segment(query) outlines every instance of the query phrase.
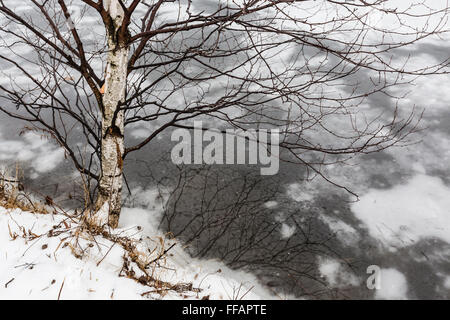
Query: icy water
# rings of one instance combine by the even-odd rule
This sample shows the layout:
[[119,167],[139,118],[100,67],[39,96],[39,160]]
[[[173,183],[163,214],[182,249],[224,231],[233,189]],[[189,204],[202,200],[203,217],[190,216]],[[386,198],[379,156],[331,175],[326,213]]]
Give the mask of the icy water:
[[[305,168],[281,162],[279,174],[271,177],[261,176],[256,166],[211,166],[178,168],[171,163],[169,154],[171,149],[170,132],[166,133],[127,160],[125,171],[132,194],[126,197],[127,206],[152,207],[145,199],[145,191],[157,188],[173,190],[161,219],[160,228],[173,234],[185,244],[192,255],[205,259],[217,259],[232,267],[253,273],[272,292],[281,297],[346,299],[351,298],[450,299],[450,109],[450,76],[436,76],[416,81],[415,86],[401,87],[410,94],[401,100],[400,107],[409,110],[413,105],[426,110],[421,125],[426,129],[414,137],[419,143],[405,147],[389,149],[380,153],[357,157],[347,166],[328,167],[327,175],[359,194],[359,201],[355,202],[352,196],[318,178],[312,181],[305,181]],[[26,190],[50,196],[63,205],[74,206],[80,197],[79,179],[69,161],[64,158],[64,153],[49,141],[29,132],[19,135],[26,124],[6,118],[2,113],[0,117],[0,163],[11,168],[12,164],[19,163],[24,172]],[[442,58],[450,51],[449,45],[443,41],[435,45],[418,47],[415,53],[423,59]],[[364,107],[366,112],[392,111],[396,103],[386,95],[373,95]],[[381,267],[381,289],[370,290],[365,283],[368,278],[367,268],[373,265]],[[150,127],[135,127],[127,132],[128,142],[132,143],[152,131]]]

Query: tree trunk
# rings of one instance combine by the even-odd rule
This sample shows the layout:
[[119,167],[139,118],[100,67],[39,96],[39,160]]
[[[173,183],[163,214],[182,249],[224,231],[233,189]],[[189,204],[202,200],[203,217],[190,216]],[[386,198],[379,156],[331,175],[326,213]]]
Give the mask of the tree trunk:
[[101,152],[101,174],[98,189],[98,196],[96,206],[97,212],[95,222],[98,226],[107,224],[113,228],[117,228],[121,209],[121,198],[123,179],[123,161],[122,157],[124,153],[124,114],[123,110],[119,110],[120,103],[124,101],[126,92],[127,74],[129,48],[126,39],[122,39],[118,31],[122,24],[124,16],[123,11],[117,0],[104,1],[105,8],[111,17],[111,24],[106,26],[107,31],[108,49],[107,63],[103,99],[102,131]]

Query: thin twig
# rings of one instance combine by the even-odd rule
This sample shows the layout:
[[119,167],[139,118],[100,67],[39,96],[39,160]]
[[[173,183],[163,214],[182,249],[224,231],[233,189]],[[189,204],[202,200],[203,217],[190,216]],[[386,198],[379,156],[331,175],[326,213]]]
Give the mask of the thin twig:
[[16,279],[14,278],[12,278],[12,279],[8,281],[5,285],[5,288],[7,288],[10,283]]
[[60,300],[61,292],[62,292],[65,281],[65,277],[64,279],[61,286],[59,291],[57,300]]
[[97,267],[99,266],[109,253],[115,245],[117,242],[114,242],[113,244],[108,250],[101,260],[97,263]]

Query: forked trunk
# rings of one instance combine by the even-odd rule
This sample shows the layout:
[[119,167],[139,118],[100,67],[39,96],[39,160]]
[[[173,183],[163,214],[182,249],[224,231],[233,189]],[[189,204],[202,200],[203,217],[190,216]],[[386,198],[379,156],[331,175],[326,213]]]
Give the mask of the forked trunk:
[[120,108],[120,103],[124,101],[126,92],[127,72],[129,49],[125,40],[118,36],[118,30],[122,24],[123,18],[123,12],[117,0],[110,0],[104,2],[105,7],[108,11],[112,19],[113,25],[107,26],[108,52],[103,100],[104,110],[102,120],[101,165],[101,175],[99,183],[97,203],[96,204],[97,213],[95,216],[95,224],[99,225],[103,225],[107,224],[113,228],[117,227],[121,210],[121,198],[123,179],[124,130],[124,113]]

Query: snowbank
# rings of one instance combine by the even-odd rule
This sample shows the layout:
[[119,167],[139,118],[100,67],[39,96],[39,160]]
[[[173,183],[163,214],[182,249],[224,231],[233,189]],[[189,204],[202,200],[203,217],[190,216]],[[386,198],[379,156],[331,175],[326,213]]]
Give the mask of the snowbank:
[[[121,245],[101,235],[90,236],[86,234],[76,234],[79,226],[78,222],[62,214],[36,214],[19,210],[8,210],[0,208],[0,299],[166,299],[269,299],[277,298],[257,284],[256,278],[243,272],[234,271],[215,261],[204,261],[191,259],[175,241],[165,239],[152,222],[152,213],[143,209],[124,209],[120,227],[112,233],[117,236],[125,236],[137,242],[136,247],[143,253],[162,245],[166,248],[176,244],[167,254],[165,258],[158,260],[160,266],[149,269],[154,277],[163,282],[184,286],[185,290],[157,290],[130,278],[123,272],[125,257],[127,253]],[[139,277],[139,271],[136,267],[133,272]],[[159,252],[148,254],[150,258]],[[142,222],[139,226],[135,222]]]
[[[0,207],[0,272],[1,276],[0,293],[0,299],[59,299],[113,299],[142,299],[140,295],[143,291],[143,287],[131,279],[117,276],[122,264],[121,257],[123,253],[120,247],[113,248],[100,265],[96,266],[112,244],[107,240],[96,239],[97,243],[92,249],[88,244],[85,258],[77,259],[72,253],[71,248],[63,243],[69,243],[64,240],[76,226],[61,215],[39,215],[21,211],[17,209],[9,211]],[[50,230],[58,236],[48,236]]]

